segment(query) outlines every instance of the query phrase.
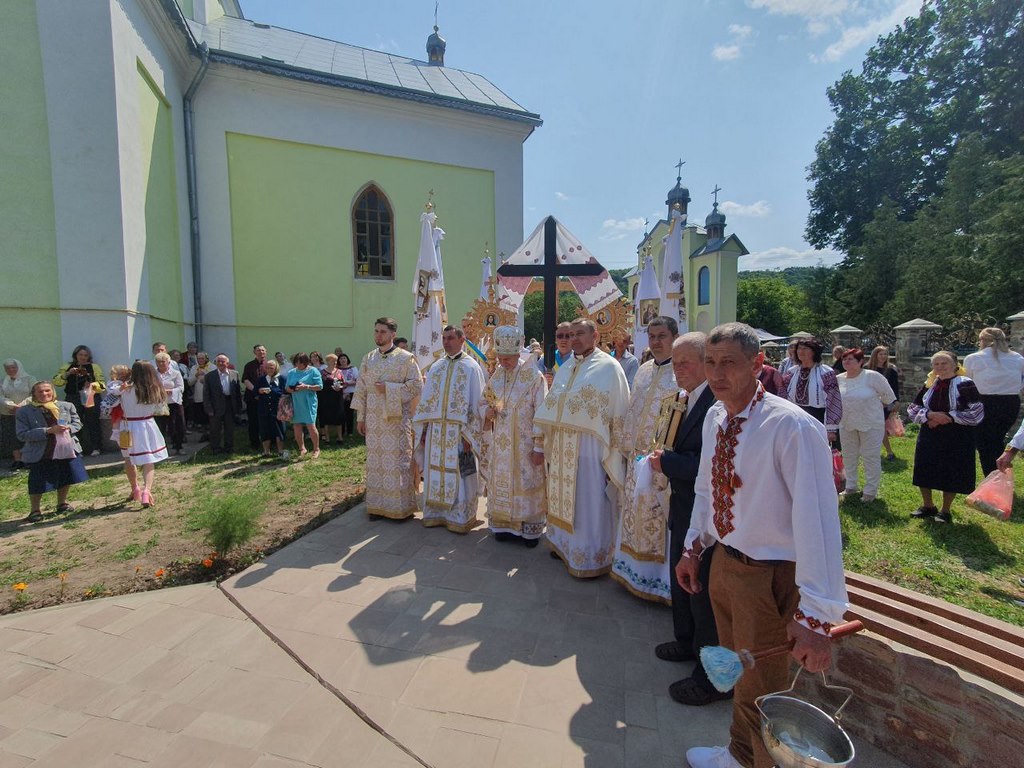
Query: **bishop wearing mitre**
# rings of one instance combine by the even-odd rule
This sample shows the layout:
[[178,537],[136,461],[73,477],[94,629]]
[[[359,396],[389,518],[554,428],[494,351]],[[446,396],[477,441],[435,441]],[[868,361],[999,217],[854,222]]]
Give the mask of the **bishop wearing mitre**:
[[520,542],[531,548],[537,545],[545,530],[547,504],[543,461],[531,460],[535,445],[543,446],[542,438],[534,434],[534,414],[543,405],[547,390],[546,380],[536,366],[533,357],[522,360],[523,333],[516,326],[500,326],[493,331],[493,342],[498,364],[488,383],[481,406],[485,439],[489,448],[486,477],[487,497],[487,516],[490,529],[498,541]]
[[663,407],[667,398],[674,403],[678,390],[672,366],[672,344],[678,333],[678,322],[670,316],[659,316],[648,324],[648,346],[653,357],[640,367],[634,379],[621,442],[627,465],[624,493],[621,498],[620,520],[611,576],[633,594],[643,599],[667,604],[671,602],[671,575],[669,566],[667,525],[671,493],[667,479],[645,470],[644,457],[657,447],[659,427],[666,421],[667,409]]
[[479,408],[485,386],[484,374],[478,363],[463,352],[464,336],[462,329],[449,325],[443,329],[442,342],[445,354],[430,364],[426,371],[423,392],[413,419],[417,461],[423,472],[423,523],[425,527],[444,526],[455,533],[466,533],[477,524],[477,509],[480,492],[477,468],[477,457],[480,452],[480,417]]
[[573,357],[559,368],[544,402],[534,417],[535,433],[543,438],[543,446],[533,448],[546,465],[548,498],[547,537],[553,556],[562,559],[571,575],[581,578],[601,576],[611,570],[615,542],[617,502],[625,481],[624,459],[617,444],[629,402],[629,390],[622,368],[611,356],[596,348],[598,335],[595,324],[588,319],[578,318],[571,324]]

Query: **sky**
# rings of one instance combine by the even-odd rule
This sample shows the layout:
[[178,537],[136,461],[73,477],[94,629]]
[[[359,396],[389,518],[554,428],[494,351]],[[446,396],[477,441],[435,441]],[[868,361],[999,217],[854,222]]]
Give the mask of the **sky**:
[[[718,185],[720,209],[727,217],[726,233],[735,233],[751,253],[740,260],[740,271],[837,263],[842,253],[815,250],[802,238],[808,213],[806,167],[815,159],[814,147],[833,120],[825,90],[847,71],[860,72],[863,56],[877,38],[920,10],[921,0],[625,0],[519,0],[440,0],[437,11],[440,33],[447,43],[445,65],[483,75],[544,123],[524,143],[524,238],[546,215],[554,215],[581,240],[607,269],[635,266],[646,217],[652,225],[667,214],[666,195],[676,182],[676,163],[682,158],[682,184],[690,189],[689,221],[702,225],[712,208],[712,189]],[[382,0],[357,4],[344,0],[240,0],[245,18],[423,61],[434,18],[434,0]]]

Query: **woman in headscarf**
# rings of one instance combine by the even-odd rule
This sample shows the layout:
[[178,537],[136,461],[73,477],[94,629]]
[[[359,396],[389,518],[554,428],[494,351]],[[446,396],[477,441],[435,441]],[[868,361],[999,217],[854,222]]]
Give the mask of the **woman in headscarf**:
[[[984,416],[984,406],[975,383],[959,369],[956,354],[941,350],[931,357],[932,373],[907,410],[909,418],[920,426],[915,451],[912,484],[918,487],[922,497],[922,505],[910,515],[916,518],[933,518],[936,522],[947,523],[952,522],[950,507],[957,493],[969,494],[974,490],[976,477],[974,431]],[[942,508],[936,508],[932,492],[937,490],[942,492]]]
[[98,403],[94,397],[105,390],[105,379],[101,367],[93,362],[92,352],[87,345],[79,345],[72,351],[71,362],[61,367],[53,379],[52,385],[57,388],[64,387],[66,401],[73,404],[85,429],[85,452],[92,456],[101,455],[102,441]]
[[75,510],[66,502],[70,485],[86,481],[88,477],[80,456],[81,448],[76,435],[83,425],[74,406],[69,402],[57,401],[53,385],[48,381],[39,381],[32,386],[30,403],[18,409],[16,416],[17,438],[23,442],[22,460],[29,467],[28,486],[31,508],[27,522],[36,522],[42,519],[40,506],[43,493],[57,491],[57,513],[69,513]]
[[0,455],[14,457],[10,468],[15,471],[23,469],[21,445],[16,436],[15,415],[19,407],[26,403],[31,398],[31,387],[37,380],[26,373],[17,359],[9,358],[3,362],[4,373],[0,381]]

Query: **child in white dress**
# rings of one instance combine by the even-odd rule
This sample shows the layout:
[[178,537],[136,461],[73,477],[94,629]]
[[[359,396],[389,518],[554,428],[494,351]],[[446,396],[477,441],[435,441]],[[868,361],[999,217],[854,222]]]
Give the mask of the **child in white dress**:
[[[168,458],[165,441],[153,417],[157,411],[163,411],[166,401],[166,393],[154,366],[149,361],[137,361],[132,368],[131,382],[122,388],[121,399],[122,418],[120,424],[120,443],[125,463],[125,470],[131,484],[133,500],[140,501],[145,509],[153,505],[152,489],[155,473],[155,464]],[[143,487],[139,489],[136,466],[142,466],[143,476]]]

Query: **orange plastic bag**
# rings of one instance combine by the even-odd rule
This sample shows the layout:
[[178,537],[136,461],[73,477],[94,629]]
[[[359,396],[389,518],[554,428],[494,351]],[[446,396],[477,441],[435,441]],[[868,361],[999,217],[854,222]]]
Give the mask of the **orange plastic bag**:
[[1008,520],[1011,514],[1013,502],[1014,488],[1012,469],[996,470],[989,474],[966,500],[967,505],[978,511],[992,516],[1004,521]]
[[905,436],[905,429],[901,418],[898,412],[894,411],[886,420],[885,425],[885,432],[886,436],[901,437]]

